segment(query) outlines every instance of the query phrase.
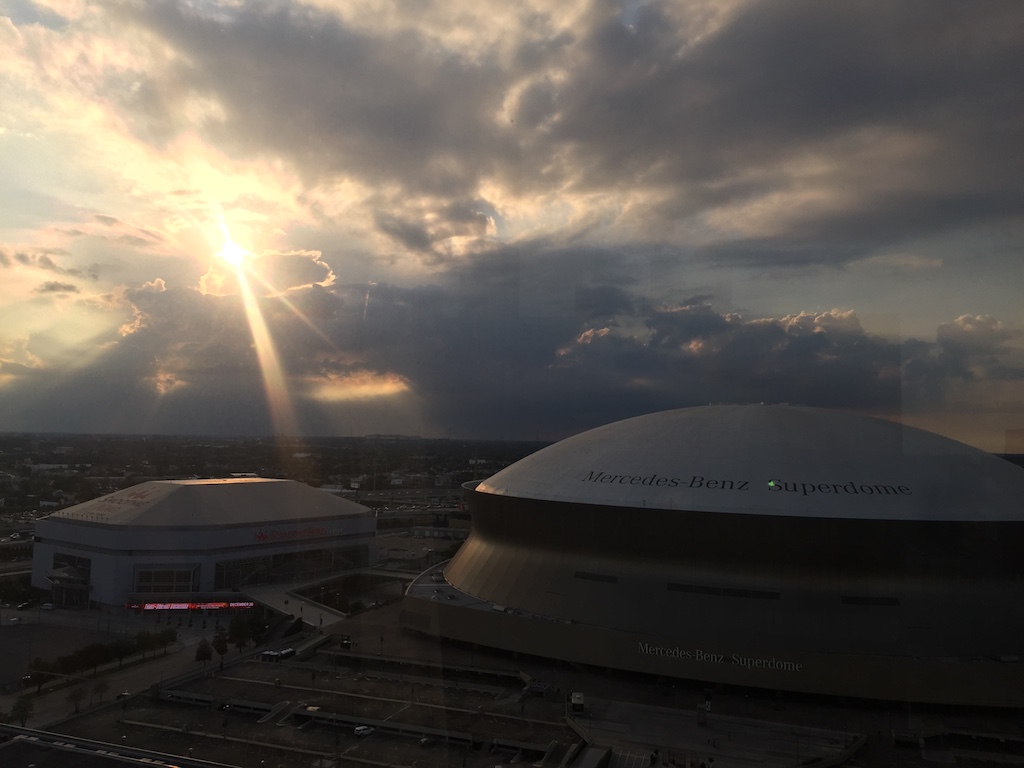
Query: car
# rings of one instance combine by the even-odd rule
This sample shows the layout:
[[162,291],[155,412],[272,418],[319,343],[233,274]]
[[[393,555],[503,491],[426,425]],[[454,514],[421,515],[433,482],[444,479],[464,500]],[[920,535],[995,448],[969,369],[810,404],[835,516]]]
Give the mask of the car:
[[48,602],[40,605],[41,610],[54,610],[55,606],[53,602]]
[[15,616],[9,619],[10,623],[21,623],[22,621],[21,617]]
[[30,609],[33,605],[33,601],[26,601],[17,605],[16,610],[22,611]]
[[373,727],[363,725],[355,727],[354,731],[354,735],[362,737],[371,735],[374,731]]
[[125,690],[115,696],[118,699],[122,699],[130,697],[132,695],[129,690]]

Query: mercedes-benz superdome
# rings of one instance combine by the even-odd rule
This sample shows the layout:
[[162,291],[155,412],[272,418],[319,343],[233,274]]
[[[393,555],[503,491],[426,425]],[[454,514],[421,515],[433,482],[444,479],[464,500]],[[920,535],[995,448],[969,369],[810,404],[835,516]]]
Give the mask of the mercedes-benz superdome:
[[681,409],[628,419],[576,435],[532,454],[466,491],[472,515],[472,535],[440,575],[426,573],[410,587],[402,610],[406,626],[432,635],[563,660],[672,677],[766,688],[893,700],[1005,706],[1024,706],[1024,557],[1024,470],[998,457],[941,436],[889,421],[841,411],[782,405],[725,405]]

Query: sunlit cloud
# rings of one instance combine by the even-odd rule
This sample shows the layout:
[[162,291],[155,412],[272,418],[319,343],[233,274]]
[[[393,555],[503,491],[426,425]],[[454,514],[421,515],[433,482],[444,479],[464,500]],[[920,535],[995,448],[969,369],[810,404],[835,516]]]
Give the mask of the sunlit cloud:
[[158,370],[149,380],[158,394],[162,396],[168,395],[187,386],[187,382],[181,379],[175,373],[162,369],[158,360]]
[[332,403],[396,397],[410,392],[409,382],[403,377],[393,373],[377,373],[369,371],[360,371],[355,373],[312,378],[307,380],[310,397],[323,402]]

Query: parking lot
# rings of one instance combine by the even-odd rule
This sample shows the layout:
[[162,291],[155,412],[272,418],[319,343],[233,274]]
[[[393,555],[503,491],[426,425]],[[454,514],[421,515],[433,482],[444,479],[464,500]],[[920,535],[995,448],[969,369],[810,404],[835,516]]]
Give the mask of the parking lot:
[[158,696],[138,695],[91,717],[72,720],[61,726],[61,732],[85,736],[99,732],[112,733],[111,742],[239,765],[309,766],[311,759],[425,767],[459,765],[483,767],[528,756],[531,763],[541,758],[553,742],[565,746],[552,748],[549,761],[579,738],[564,724],[562,703],[526,695],[521,681],[514,676],[474,675],[460,678],[435,669],[358,655],[340,656],[341,640],[334,640],[321,652],[303,660],[261,661],[260,656],[228,666],[222,673],[209,664],[209,674]]

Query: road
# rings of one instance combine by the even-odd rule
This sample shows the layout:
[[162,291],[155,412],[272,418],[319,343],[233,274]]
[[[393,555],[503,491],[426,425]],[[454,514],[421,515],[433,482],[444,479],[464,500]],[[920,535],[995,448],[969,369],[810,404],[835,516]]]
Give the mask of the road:
[[[125,690],[133,694],[145,691],[153,684],[197,669],[193,651],[203,636],[210,637],[213,631],[211,622],[205,631],[199,626],[178,628],[175,623],[170,624],[180,633],[178,642],[168,647],[168,652],[157,651],[155,657],[140,664],[120,669],[115,669],[100,676],[109,684],[103,701],[109,703],[112,697]],[[3,618],[8,624],[0,627],[0,639],[5,633],[18,631],[28,628],[9,625],[9,619],[13,614],[27,624],[40,624],[57,631],[75,632],[76,629],[109,630],[111,638],[120,635],[131,637],[143,629],[154,632],[167,628],[168,624],[158,624],[150,617],[102,615],[94,612],[46,611],[37,608],[29,611],[3,610]],[[26,725],[40,729],[61,720],[74,711],[74,706],[68,699],[70,687],[33,697],[33,713]],[[0,711],[9,712],[17,699],[17,694],[0,696]],[[81,706],[88,705],[90,691],[96,679],[87,676],[81,680],[88,693]],[[235,656],[233,651],[227,658]]]

